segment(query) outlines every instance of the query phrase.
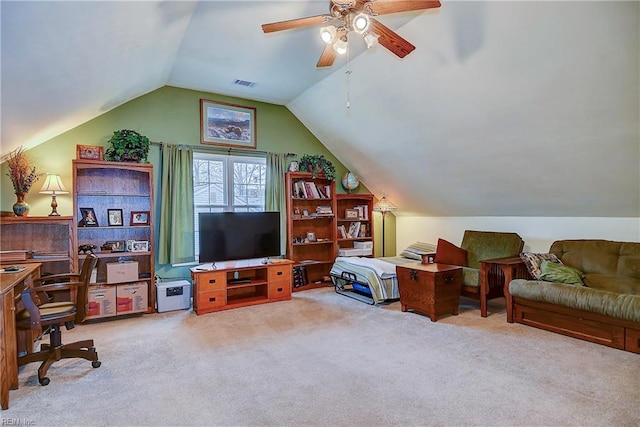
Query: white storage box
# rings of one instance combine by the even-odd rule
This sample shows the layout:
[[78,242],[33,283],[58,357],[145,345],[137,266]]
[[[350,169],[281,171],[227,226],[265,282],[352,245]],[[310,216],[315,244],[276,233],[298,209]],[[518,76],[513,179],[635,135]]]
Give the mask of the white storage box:
[[342,249],[339,249],[338,254],[340,256],[348,257],[349,256],[362,256],[362,251],[361,249],[351,248],[346,248]]
[[362,242],[356,241],[358,242],[354,242],[354,248],[361,249],[365,249],[370,251],[368,252],[371,252],[373,248],[373,242],[369,241]]
[[189,309],[191,304],[191,284],[185,280],[178,280],[180,281],[162,282],[156,284],[157,299],[157,311],[160,312]]

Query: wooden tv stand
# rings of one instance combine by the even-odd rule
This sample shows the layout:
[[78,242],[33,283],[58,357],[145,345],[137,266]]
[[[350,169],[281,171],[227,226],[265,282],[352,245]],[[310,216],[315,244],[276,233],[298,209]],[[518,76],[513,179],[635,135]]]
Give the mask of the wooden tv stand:
[[214,265],[207,263],[190,269],[194,286],[193,301],[194,311],[199,315],[217,311],[247,306],[291,299],[292,281],[292,269],[293,261],[286,259],[274,259],[265,264],[263,260],[247,260],[218,262]]

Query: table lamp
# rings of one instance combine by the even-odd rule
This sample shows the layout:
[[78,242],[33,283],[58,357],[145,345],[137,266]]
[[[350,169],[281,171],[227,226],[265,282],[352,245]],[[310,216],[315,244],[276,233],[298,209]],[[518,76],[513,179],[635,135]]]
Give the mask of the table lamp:
[[55,174],[47,174],[46,179],[39,193],[44,194],[52,194],[52,201],[51,203],[52,211],[48,216],[61,216],[57,211],[57,207],[56,194],[67,194],[69,193],[64,186],[61,179],[59,175]]

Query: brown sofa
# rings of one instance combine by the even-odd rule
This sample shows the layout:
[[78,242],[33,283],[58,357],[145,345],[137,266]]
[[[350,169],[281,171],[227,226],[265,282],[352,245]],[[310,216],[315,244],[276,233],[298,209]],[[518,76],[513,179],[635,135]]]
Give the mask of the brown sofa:
[[[513,261],[502,265],[507,281],[504,289],[507,303],[507,322],[516,322],[624,350],[640,353],[640,243],[599,240],[561,240],[553,243],[549,252],[556,255],[562,263],[582,272],[584,286],[541,280],[533,280],[522,262]],[[528,279],[517,278],[528,274]]]

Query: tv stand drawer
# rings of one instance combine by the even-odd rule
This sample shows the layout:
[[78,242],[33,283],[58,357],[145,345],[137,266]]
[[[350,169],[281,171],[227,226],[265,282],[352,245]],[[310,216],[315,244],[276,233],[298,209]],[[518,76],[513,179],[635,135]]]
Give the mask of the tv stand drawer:
[[202,273],[197,276],[197,281],[198,289],[202,291],[224,290],[227,285],[227,280],[225,272],[212,272]]

